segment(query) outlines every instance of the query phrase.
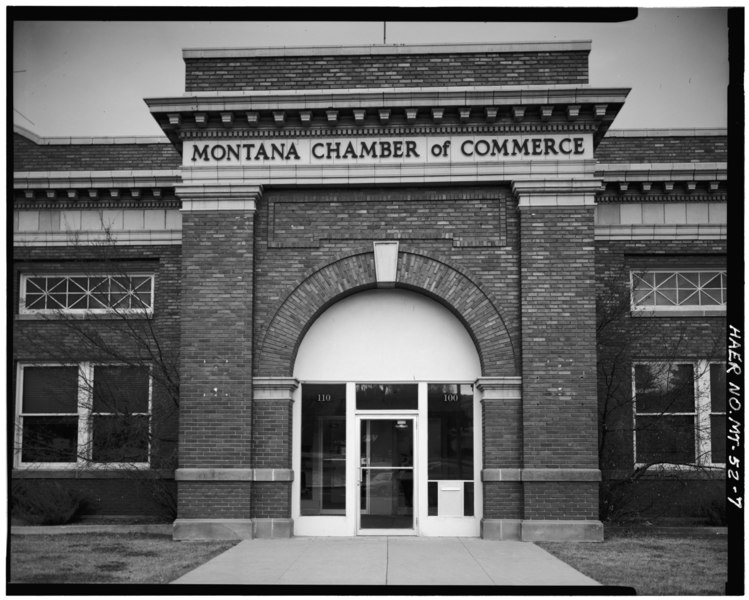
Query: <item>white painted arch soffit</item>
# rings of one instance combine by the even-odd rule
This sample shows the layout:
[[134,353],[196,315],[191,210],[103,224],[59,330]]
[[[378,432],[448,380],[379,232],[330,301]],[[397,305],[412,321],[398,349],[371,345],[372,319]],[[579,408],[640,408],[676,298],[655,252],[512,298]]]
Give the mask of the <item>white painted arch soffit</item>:
[[424,295],[406,290],[389,288],[363,291],[340,300],[321,313],[307,331],[297,352],[293,376],[300,381],[468,381],[473,382],[481,376],[480,360],[474,343],[464,326],[447,308]]

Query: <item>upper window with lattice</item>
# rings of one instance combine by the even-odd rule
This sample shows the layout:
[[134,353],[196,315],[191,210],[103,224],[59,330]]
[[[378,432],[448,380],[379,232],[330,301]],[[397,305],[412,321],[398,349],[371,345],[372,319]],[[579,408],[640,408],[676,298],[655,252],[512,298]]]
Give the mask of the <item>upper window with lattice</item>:
[[154,274],[120,274],[116,275],[102,274],[81,275],[41,274],[27,274],[21,276],[20,314],[152,314],[154,301]]
[[633,311],[644,312],[650,311],[663,312],[676,312],[694,310],[713,312],[726,311],[727,277],[725,270],[647,270],[647,271],[631,271],[631,305]]

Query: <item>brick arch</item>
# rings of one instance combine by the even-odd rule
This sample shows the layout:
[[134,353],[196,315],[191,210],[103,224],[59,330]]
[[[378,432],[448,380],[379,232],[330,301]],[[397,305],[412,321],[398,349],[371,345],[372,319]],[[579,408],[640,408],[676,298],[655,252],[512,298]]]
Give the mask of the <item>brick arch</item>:
[[[476,346],[483,376],[516,375],[519,364],[506,324],[496,306],[482,289],[470,279],[450,265],[426,256],[409,252],[399,252],[396,287],[421,293],[439,302],[447,308],[463,323]],[[306,332],[319,315],[336,302],[352,294],[376,287],[374,253],[370,251],[338,259],[315,271],[297,285],[281,304],[273,316],[258,349],[257,373],[266,376],[292,376],[297,351]]]

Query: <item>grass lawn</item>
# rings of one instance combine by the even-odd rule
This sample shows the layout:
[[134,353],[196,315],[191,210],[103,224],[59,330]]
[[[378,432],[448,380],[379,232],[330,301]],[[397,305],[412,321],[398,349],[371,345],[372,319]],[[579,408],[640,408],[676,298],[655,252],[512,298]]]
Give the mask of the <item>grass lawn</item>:
[[[93,533],[83,534],[10,536],[10,583],[86,583],[163,584],[168,583],[233,546],[237,542],[173,542],[170,536],[145,534],[118,534]],[[541,547],[602,584],[634,587],[638,595],[723,595],[726,577],[727,537],[687,537],[615,534],[602,543],[537,543]]]
[[603,543],[536,543],[541,547],[588,576],[605,585],[617,585],[633,587],[639,595],[724,595],[727,575],[727,538],[723,536],[710,537],[662,536],[633,534],[608,537]]
[[166,584],[236,544],[238,542],[176,542],[166,535],[90,533],[86,534],[43,535],[12,535],[10,542],[10,565],[9,582],[14,583],[130,583]]

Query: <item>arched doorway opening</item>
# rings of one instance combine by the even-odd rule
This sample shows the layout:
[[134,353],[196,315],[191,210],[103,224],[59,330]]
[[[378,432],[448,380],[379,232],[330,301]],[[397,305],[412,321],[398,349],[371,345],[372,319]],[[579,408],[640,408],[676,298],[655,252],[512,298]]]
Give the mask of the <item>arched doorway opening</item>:
[[348,296],[327,309],[310,327],[298,348],[293,377],[300,381],[294,404],[294,425],[292,507],[296,535],[479,535],[481,510],[480,467],[481,462],[480,409],[474,395],[474,383],[481,374],[480,360],[472,339],[458,318],[438,302],[418,293],[397,289],[374,289]]

